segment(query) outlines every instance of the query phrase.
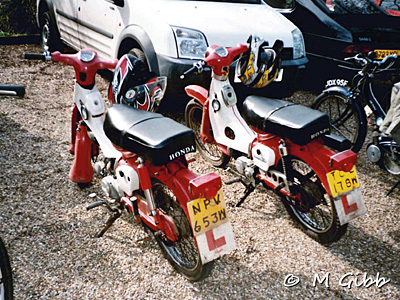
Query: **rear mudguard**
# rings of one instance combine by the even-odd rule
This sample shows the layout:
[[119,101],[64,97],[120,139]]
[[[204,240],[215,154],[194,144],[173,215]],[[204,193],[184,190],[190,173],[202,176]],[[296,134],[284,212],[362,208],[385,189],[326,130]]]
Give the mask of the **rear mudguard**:
[[[288,155],[295,157],[303,161],[311,167],[318,177],[329,196],[332,196],[327,177],[327,173],[328,173],[334,170],[339,170],[349,172],[356,163],[357,159],[357,155],[352,151],[348,150],[338,153],[324,146],[321,138],[318,138],[303,146],[300,146],[287,140],[285,142],[288,151]],[[279,158],[281,156],[279,152],[279,142],[282,138],[277,136],[270,138],[272,136],[264,133],[260,139],[260,135],[255,143],[261,143],[271,148],[275,153],[275,157]],[[269,186],[273,188],[278,187],[277,183],[274,184],[268,177],[260,174],[259,176],[261,180],[266,181]],[[281,163],[281,159],[276,159],[275,166],[278,170]],[[291,196],[284,190],[280,191],[287,196]]]
[[197,175],[188,169],[182,161],[176,160],[166,165],[167,170],[168,168],[169,177],[164,177],[159,175],[157,179],[164,183],[171,189],[183,208],[189,221],[190,219],[187,203],[196,198],[206,198],[208,199],[213,198],[222,187],[222,181],[220,177],[214,173],[211,173],[200,176]]
[[[179,158],[170,162],[166,165],[160,166],[155,166],[145,162],[150,177],[159,181],[166,185],[174,194],[184,210],[189,221],[190,217],[188,212],[187,203],[196,198],[202,197],[213,198],[222,187],[222,181],[220,177],[214,173],[210,173],[202,176],[198,176],[187,168],[187,163],[185,158]],[[136,162],[138,156],[126,153],[124,153],[123,156],[118,165],[128,165],[137,171],[138,166]],[[199,178],[202,179],[200,184],[195,184],[199,182]]]

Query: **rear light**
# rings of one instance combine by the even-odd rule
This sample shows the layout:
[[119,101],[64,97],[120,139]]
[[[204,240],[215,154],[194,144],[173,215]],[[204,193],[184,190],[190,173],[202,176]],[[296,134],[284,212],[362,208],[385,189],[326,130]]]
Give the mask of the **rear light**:
[[189,182],[189,190],[191,194],[197,198],[201,198],[210,199],[214,197],[221,188],[222,186],[222,181],[219,175],[218,175],[214,173],[210,173],[197,177]]
[[362,53],[367,54],[372,50],[369,46],[365,45],[350,45],[344,49],[342,53],[344,58],[353,56],[359,53]]
[[330,157],[330,163],[331,167],[335,170],[341,170],[339,171],[349,172],[357,162],[357,154],[350,150],[346,150],[346,151],[341,152],[334,155]]

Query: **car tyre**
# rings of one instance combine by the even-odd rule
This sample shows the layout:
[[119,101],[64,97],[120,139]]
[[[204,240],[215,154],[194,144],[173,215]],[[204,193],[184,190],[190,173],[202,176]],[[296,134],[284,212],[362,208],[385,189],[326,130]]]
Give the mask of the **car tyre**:
[[141,60],[145,62],[148,67],[148,64],[147,59],[145,54],[141,49],[137,48],[132,48],[128,53]]
[[44,51],[50,51],[50,52],[63,50],[63,45],[60,39],[60,36],[57,30],[55,25],[52,20],[50,13],[48,11],[43,14],[43,21],[41,22],[40,33],[40,38],[41,46]]

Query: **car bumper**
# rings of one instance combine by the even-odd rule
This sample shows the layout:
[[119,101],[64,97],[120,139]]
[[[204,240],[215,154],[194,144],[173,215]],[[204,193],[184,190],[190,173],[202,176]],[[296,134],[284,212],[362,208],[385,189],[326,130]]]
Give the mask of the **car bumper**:
[[[180,59],[170,57],[161,55],[157,55],[158,60],[160,75],[168,77],[168,85],[167,90],[168,94],[183,94],[185,86],[192,84],[197,84],[208,88],[210,83],[211,75],[210,71],[205,71],[201,74],[189,76],[183,80],[179,78],[184,72],[192,67],[194,63],[200,60]],[[306,57],[294,60],[286,60],[282,61],[281,66],[283,70],[283,75],[281,84],[296,85],[308,61]]]

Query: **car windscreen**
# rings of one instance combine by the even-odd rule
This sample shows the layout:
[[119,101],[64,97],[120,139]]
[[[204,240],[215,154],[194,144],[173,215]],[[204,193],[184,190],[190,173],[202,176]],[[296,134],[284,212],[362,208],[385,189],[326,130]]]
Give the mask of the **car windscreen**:
[[264,2],[271,6],[271,7],[279,9],[289,9],[294,8],[295,4],[295,0],[264,0]]
[[400,16],[399,7],[400,9],[400,3],[395,4],[400,1],[394,0],[314,0],[317,4],[330,14],[339,14],[337,15],[346,14],[382,14],[382,13],[396,16]]

